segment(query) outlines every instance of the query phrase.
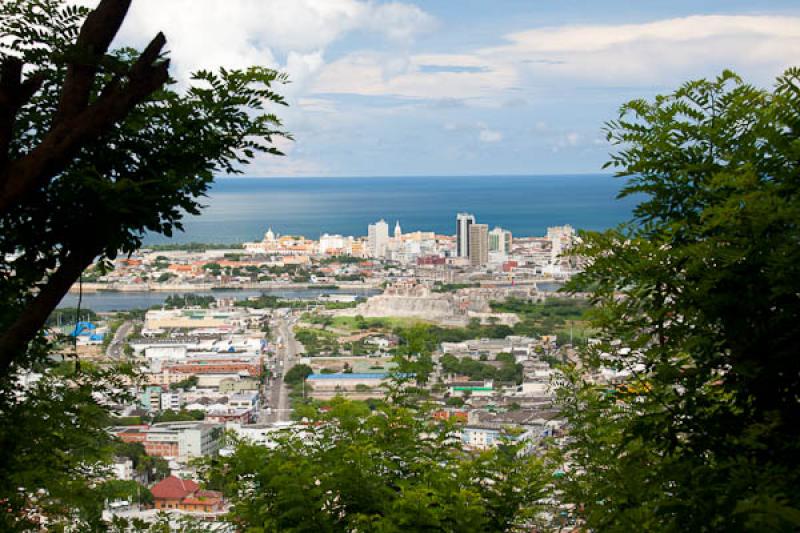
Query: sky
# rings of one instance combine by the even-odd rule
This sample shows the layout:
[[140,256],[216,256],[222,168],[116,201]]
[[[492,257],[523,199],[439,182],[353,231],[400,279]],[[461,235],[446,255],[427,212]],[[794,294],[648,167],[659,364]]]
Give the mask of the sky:
[[[203,68],[265,66],[288,73],[291,83],[279,89],[291,106],[276,110],[296,141],[279,144],[286,157],[262,156],[244,171],[251,176],[347,176],[568,174],[600,172],[612,147],[606,143],[603,126],[627,100],[667,93],[689,79],[713,77],[730,67],[750,82],[767,88],[786,67],[800,63],[800,1],[683,0],[439,0],[386,2],[375,0],[136,0],[115,44],[142,46],[159,30],[167,35],[175,78],[185,87],[192,71]],[[97,0],[79,0],[89,6]]]

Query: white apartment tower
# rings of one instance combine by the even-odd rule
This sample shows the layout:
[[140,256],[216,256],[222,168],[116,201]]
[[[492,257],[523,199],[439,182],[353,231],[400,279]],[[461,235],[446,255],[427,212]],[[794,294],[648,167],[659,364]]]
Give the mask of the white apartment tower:
[[561,254],[571,248],[576,239],[576,230],[568,224],[563,226],[549,227],[547,231],[547,237],[551,242],[551,262],[554,264],[559,263]]
[[489,252],[496,252],[507,255],[511,253],[512,241],[512,233],[499,227],[496,227],[489,232]]
[[474,215],[466,213],[457,213],[457,224],[456,241],[457,239],[456,254],[459,257],[470,257],[470,250],[469,246],[470,236],[470,226],[476,223]]
[[389,240],[389,228],[387,223],[382,218],[381,220],[368,226],[368,250],[371,257],[383,258],[386,254],[386,251]]

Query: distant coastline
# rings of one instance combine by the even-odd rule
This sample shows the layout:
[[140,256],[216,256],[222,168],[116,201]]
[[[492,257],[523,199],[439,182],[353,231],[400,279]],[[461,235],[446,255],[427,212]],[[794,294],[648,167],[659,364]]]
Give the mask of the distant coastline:
[[596,230],[609,228],[629,219],[636,199],[615,200],[624,182],[607,174],[576,174],[569,175],[508,176],[368,177],[338,178],[218,178],[203,203],[207,205],[200,216],[185,218],[185,232],[177,232],[172,239],[152,234],[145,235],[144,246],[198,243],[221,243],[212,246],[229,246],[248,241],[259,240],[270,225],[279,234],[303,235],[314,240],[324,233],[351,235],[365,235],[368,224],[382,218],[393,224],[399,220],[405,231],[423,230],[453,235],[455,213],[461,211],[473,212],[482,222],[507,229],[518,236],[542,236],[548,226],[570,224],[579,229]]

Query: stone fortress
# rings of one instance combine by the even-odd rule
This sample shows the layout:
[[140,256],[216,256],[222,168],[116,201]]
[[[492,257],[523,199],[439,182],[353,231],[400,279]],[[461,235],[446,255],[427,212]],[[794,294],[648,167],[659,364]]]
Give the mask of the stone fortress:
[[437,323],[456,326],[467,324],[470,319],[477,318],[486,324],[494,321],[499,324],[514,325],[518,320],[515,314],[492,313],[490,301],[502,301],[510,297],[539,301],[545,299],[546,293],[539,292],[535,287],[505,287],[469,288],[447,293],[435,293],[426,285],[407,280],[403,280],[387,287],[383,293],[372,297],[355,308],[335,312],[340,316],[361,316],[369,318],[392,317],[414,318]]

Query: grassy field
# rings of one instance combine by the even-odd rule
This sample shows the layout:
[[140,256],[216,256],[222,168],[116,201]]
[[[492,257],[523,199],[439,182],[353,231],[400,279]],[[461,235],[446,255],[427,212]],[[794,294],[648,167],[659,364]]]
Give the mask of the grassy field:
[[390,317],[368,318],[339,316],[333,318],[332,327],[353,332],[361,330],[372,329],[378,329],[391,330],[397,327],[410,327],[417,324],[426,323],[428,322],[417,318],[409,317]]

